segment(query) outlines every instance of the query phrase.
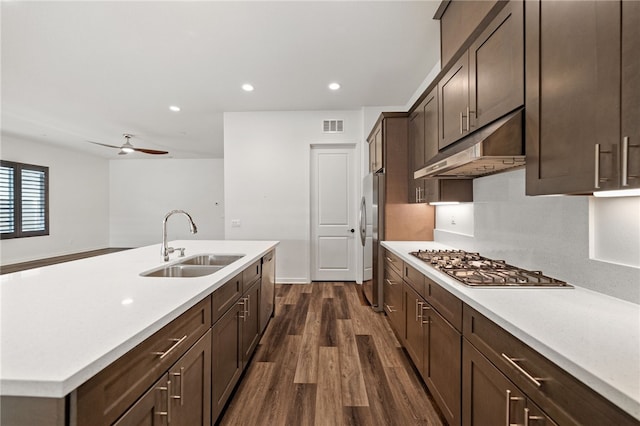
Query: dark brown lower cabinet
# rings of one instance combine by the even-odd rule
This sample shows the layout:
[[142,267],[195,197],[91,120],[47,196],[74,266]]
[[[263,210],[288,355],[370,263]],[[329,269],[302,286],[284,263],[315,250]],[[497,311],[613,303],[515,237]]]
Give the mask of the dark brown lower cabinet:
[[444,415],[450,425],[459,425],[461,421],[461,367],[462,357],[461,334],[432,307],[425,303],[423,307],[422,322],[426,328],[426,337],[424,345],[424,364],[422,369],[425,373],[424,379],[433,396]]
[[204,425],[211,423],[211,332],[210,330],[173,365],[169,372],[164,375],[114,424],[118,426],[139,425]]
[[463,422],[464,426],[505,425],[522,425],[551,426],[556,424],[541,410],[530,401],[526,397],[521,391],[488,360],[467,341],[463,339],[463,383],[462,387],[463,409]]
[[212,423],[216,421],[222,411],[257,345],[261,336],[260,323],[260,278],[248,287],[247,292],[212,326]]
[[241,340],[241,323],[244,312],[244,300],[240,299],[238,303],[224,314],[212,328],[212,418],[214,423],[220,414],[239,379],[243,370]]
[[423,363],[426,333],[422,318],[423,307],[425,304],[424,299],[413,289],[408,285],[404,283],[404,299],[406,318],[405,347],[413,362],[420,372],[424,378]]
[[211,368],[212,352],[211,329],[169,370],[169,390],[170,412],[171,418],[169,424],[183,426],[206,425],[211,423]]
[[404,299],[406,318],[405,348],[422,377],[445,417],[450,425],[460,425],[461,354],[461,333],[450,324],[409,285],[404,282]]
[[386,263],[384,271],[384,310],[388,317],[392,327],[403,345],[405,344],[405,329],[406,325],[403,288],[403,282],[401,277]]
[[244,312],[241,324],[242,357],[243,367],[247,364],[259,341],[260,337],[260,281],[259,279],[250,286],[248,291],[244,294]]
[[156,426],[167,425],[168,407],[167,390],[168,374],[165,374],[113,425],[116,426],[137,426],[141,425]]

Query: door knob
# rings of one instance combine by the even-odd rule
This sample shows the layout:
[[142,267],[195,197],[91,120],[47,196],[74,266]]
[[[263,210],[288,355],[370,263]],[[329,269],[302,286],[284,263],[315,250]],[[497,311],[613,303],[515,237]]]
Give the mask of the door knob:
[[350,232],[353,233],[355,232],[355,229],[351,228],[353,229],[350,229]]

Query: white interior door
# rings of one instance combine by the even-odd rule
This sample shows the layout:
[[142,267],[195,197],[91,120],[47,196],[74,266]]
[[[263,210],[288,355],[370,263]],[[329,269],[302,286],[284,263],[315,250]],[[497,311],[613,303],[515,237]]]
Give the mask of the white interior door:
[[354,167],[354,147],[312,147],[311,154],[311,253],[312,281],[355,281],[356,271],[356,261],[355,252],[358,235],[356,212],[357,206]]

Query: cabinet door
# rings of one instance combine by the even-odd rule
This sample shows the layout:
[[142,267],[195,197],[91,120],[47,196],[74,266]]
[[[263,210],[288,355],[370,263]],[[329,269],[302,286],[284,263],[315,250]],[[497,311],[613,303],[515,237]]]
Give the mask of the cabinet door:
[[512,382],[508,379],[467,341],[463,339],[463,360],[462,395],[463,425],[467,426],[524,424],[523,416],[526,405],[525,397]]
[[171,417],[169,421],[171,425],[188,426],[211,425],[211,378],[212,348],[211,329],[183,355],[183,356],[169,371],[169,385],[170,413]]
[[469,91],[471,116],[470,125],[470,131],[478,129],[524,104],[524,44],[523,1],[512,1],[507,4],[486,29],[469,48]]
[[249,360],[259,341],[260,335],[259,323],[260,291],[260,282],[259,280],[245,293],[244,300],[245,302],[241,333],[242,338],[243,368]]
[[[616,165],[620,138],[620,6],[620,2],[598,1],[545,1],[526,1],[525,47],[528,55],[525,66],[526,90],[525,97],[526,113],[526,191],[528,195],[581,193],[616,187],[619,179]],[[599,176],[595,176],[599,167]]]
[[438,120],[439,116],[438,112],[438,90],[436,86],[427,96],[423,104],[424,126],[424,150],[424,163],[426,163],[438,154]]
[[377,170],[376,167],[376,161],[375,154],[376,156],[375,145],[374,140],[373,139],[369,141],[369,172],[373,173]]
[[626,155],[622,155],[622,161],[627,162],[621,166],[621,188],[635,188],[640,187],[640,64],[640,17],[640,1],[622,1],[622,118],[621,116],[623,150],[626,150]]
[[424,374],[422,370],[423,362],[424,344],[425,336],[422,316],[424,301],[421,296],[416,293],[409,285],[404,285],[404,303],[406,307],[405,314],[406,325],[405,340],[405,347],[411,358],[414,364],[420,371],[424,378]]
[[405,329],[406,325],[404,304],[403,287],[402,279],[394,272],[389,268],[385,268],[384,273],[383,296],[384,294],[384,310],[388,317],[392,327],[403,344],[405,339]]
[[375,166],[376,166],[375,170],[378,170],[384,167],[384,160],[383,137],[383,127],[385,123],[381,122],[376,131],[374,138],[376,158]]
[[240,327],[241,317],[244,311],[244,300],[240,299],[238,303],[229,309],[212,328],[212,424],[215,422],[232,392],[242,372],[242,352],[240,339],[241,331]]
[[115,422],[112,426],[137,426],[141,425],[156,426],[164,426],[168,425],[169,408],[168,381],[168,375],[164,374],[142,397],[138,399],[132,407],[124,413],[122,417]]
[[409,183],[409,203],[418,203],[422,202],[423,180],[415,180],[412,173],[424,165],[424,118],[423,101],[409,117],[408,126],[408,147],[409,159],[408,157],[409,171],[408,175]]
[[469,105],[468,70],[468,52],[461,56],[453,66],[445,75],[438,84],[438,97],[440,117],[439,118],[439,149],[442,149],[459,139],[468,132],[468,126],[466,128]]
[[450,424],[460,424],[461,418],[461,379],[462,357],[462,338],[460,333],[431,307],[425,304],[425,310],[422,316],[423,322],[427,328],[425,346],[426,350],[424,370],[426,374],[426,382],[443,413]]

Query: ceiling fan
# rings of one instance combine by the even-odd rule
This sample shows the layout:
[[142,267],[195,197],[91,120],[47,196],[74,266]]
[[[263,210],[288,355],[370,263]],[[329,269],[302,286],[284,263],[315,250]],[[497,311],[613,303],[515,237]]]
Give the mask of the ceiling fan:
[[115,148],[120,150],[119,155],[125,155],[134,151],[148,154],[159,155],[168,154],[168,151],[154,150],[153,149],[139,148],[134,147],[130,142],[130,139],[135,135],[125,133],[123,135],[126,140],[125,143],[120,146],[111,145],[97,142],[89,141],[88,142],[106,147]]

